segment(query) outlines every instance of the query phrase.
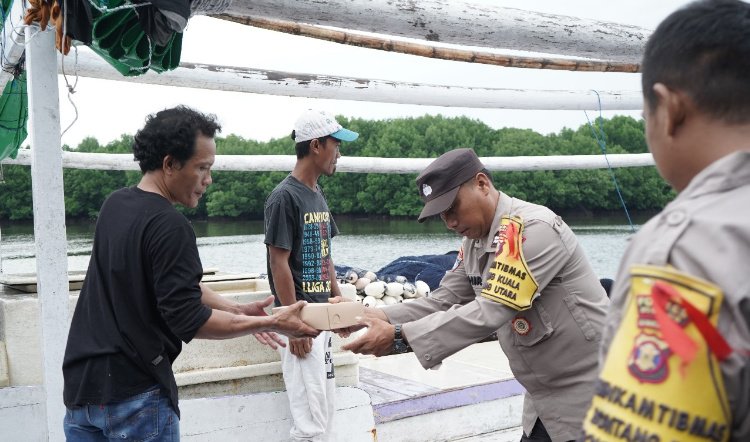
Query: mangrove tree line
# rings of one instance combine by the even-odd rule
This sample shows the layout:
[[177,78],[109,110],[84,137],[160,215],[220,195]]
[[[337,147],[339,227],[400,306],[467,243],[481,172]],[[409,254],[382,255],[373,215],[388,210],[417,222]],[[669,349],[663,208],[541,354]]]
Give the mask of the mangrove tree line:
[[[339,118],[343,125],[360,133],[358,141],[342,144],[341,155],[414,158],[435,157],[456,147],[473,147],[479,156],[570,155],[584,154],[602,155],[589,125],[545,135],[529,130],[506,128],[496,130],[477,120],[436,116],[379,121]],[[553,171],[494,173],[493,178],[498,188],[516,197],[545,205],[557,211],[581,210],[591,212],[621,210],[614,185],[607,170],[573,170],[569,171]],[[320,180],[334,214],[412,216],[418,213],[421,206],[414,183],[415,175],[338,173],[331,177],[325,177]],[[265,198],[286,173],[213,172],[213,183],[197,208],[186,212],[191,217],[228,217],[261,218]],[[116,189],[138,183],[140,172],[65,169],[64,173],[65,203],[67,216],[94,218],[107,195]],[[616,175],[629,208],[635,210],[658,210],[675,196],[653,167],[616,169]],[[4,165],[0,192],[0,219],[25,220],[32,218],[31,181],[29,167]],[[647,153],[643,122],[629,117],[618,116],[602,122],[608,153]],[[247,140],[234,134],[217,139],[218,154],[251,155],[275,154],[294,155],[294,143],[288,136],[266,142]],[[94,138],[85,139],[75,150],[83,152],[112,153],[129,153],[132,136],[124,135],[119,139],[103,146]]]

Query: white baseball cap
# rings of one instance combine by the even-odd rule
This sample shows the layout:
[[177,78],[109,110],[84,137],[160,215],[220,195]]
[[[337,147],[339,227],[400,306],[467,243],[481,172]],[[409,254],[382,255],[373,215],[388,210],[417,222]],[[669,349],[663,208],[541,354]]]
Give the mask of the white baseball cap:
[[357,139],[360,134],[344,128],[336,121],[334,117],[327,113],[322,111],[312,110],[307,110],[298,118],[294,126],[295,136],[294,142],[298,143],[326,136],[331,136],[342,141],[353,141]]

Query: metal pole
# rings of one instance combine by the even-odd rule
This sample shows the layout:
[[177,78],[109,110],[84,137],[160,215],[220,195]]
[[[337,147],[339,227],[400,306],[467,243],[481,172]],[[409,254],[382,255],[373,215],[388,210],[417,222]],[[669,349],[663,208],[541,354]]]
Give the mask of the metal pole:
[[69,301],[62,158],[59,113],[59,99],[54,29],[50,28],[43,32],[33,25],[25,28],[26,44],[26,61],[28,88],[30,139],[32,150],[32,160],[31,167],[35,242],[36,248],[38,298],[40,307],[41,341],[46,418],[48,441],[64,441],[62,422],[64,417],[62,364],[68,331]]

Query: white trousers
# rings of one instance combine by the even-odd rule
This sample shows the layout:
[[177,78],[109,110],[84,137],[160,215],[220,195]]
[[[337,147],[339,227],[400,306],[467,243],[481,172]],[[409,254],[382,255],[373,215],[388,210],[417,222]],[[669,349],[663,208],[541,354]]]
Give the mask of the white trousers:
[[298,358],[291,353],[288,347],[280,348],[283,376],[287,391],[293,423],[290,433],[291,441],[306,441],[323,442],[329,440],[335,410],[334,405],[335,383],[331,344],[331,332],[325,331],[313,340],[312,350],[303,358]]

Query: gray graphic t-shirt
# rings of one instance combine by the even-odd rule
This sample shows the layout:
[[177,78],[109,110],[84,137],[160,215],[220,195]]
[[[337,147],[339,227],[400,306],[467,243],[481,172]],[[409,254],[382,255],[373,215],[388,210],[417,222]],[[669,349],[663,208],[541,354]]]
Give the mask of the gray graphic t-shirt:
[[[330,263],[331,239],[339,233],[319,185],[314,191],[289,174],[274,190],[267,199],[264,210],[265,244],[291,251],[289,263],[295,285],[296,299],[311,302],[326,302],[330,296],[332,283],[335,279],[335,275],[330,274]],[[267,269],[272,293],[276,296],[276,306],[280,304],[274,285],[270,262],[270,255],[267,249]]]

